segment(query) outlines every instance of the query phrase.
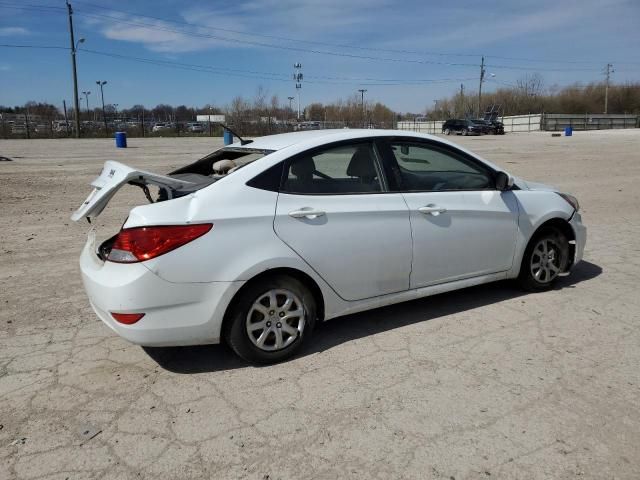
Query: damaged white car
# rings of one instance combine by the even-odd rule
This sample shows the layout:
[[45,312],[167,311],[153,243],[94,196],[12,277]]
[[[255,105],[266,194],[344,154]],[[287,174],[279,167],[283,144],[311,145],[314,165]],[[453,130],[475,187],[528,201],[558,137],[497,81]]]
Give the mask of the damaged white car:
[[127,184],[140,186],[151,203],[133,208],[119,233],[97,246],[93,230],[79,260],[83,281],[93,308],[102,321],[127,340],[145,346],[212,344],[225,340],[238,355],[251,362],[270,363],[290,357],[310,338],[315,323],[350,313],[497,280],[516,278],[527,290],[546,290],[582,259],[586,238],[576,198],[552,188],[518,179],[467,150],[433,136],[390,130],[322,130],[283,134],[237,142],[167,175],[158,175],[109,161],[93,184],[94,191],[72,216],[73,220],[97,217],[120,187]]

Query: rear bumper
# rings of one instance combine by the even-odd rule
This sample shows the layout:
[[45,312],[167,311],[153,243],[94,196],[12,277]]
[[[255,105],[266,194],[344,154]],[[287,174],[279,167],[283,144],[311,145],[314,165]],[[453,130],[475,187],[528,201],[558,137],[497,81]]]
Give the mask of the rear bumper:
[[[132,343],[145,346],[171,346],[219,343],[222,322],[227,306],[244,282],[174,283],[165,281],[149,270],[143,263],[121,264],[101,261],[96,254],[94,237],[91,233],[81,254],[80,265],[83,283],[92,307],[100,319],[116,333]],[[144,317],[133,325],[125,325],[115,321],[109,312],[126,313],[145,313]]]
[[572,266],[574,266],[583,259],[584,251],[586,245],[587,229],[582,223],[581,216],[578,212],[575,212],[569,222],[574,232],[575,236],[575,245],[574,260]]

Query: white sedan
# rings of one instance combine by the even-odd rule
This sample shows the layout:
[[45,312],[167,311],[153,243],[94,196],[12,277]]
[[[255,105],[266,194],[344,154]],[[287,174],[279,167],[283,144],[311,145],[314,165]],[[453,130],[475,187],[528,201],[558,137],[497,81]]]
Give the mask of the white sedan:
[[287,359],[309,340],[315,323],[355,312],[502,279],[517,279],[526,290],[547,290],[582,258],[586,237],[576,198],[553,188],[519,179],[471,152],[437,137],[403,131],[346,129],[298,132],[239,141],[165,176],[138,170],[110,160],[93,184],[94,191],[73,215],[72,220],[97,217],[120,187],[126,184],[141,187],[150,203],[133,208],[119,233],[97,245],[93,228],[80,259],[83,282],[93,308],[102,321],[127,340],[145,346],[212,344],[225,340],[238,355],[251,362],[268,363]]

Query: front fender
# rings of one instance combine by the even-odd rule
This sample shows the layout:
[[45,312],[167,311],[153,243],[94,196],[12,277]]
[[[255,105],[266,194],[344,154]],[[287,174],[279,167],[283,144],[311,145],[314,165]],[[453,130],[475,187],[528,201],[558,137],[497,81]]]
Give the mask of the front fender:
[[546,222],[553,219],[560,219],[569,222],[574,212],[573,207],[555,192],[549,191],[540,191],[517,190],[513,192],[518,202],[519,215],[518,216],[518,233],[514,255],[513,265],[509,277],[518,277],[524,253],[529,242],[538,229]]

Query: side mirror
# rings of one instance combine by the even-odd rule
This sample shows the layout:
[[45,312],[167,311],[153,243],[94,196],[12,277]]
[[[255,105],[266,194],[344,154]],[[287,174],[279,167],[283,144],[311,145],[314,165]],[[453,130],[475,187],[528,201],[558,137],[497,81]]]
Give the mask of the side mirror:
[[496,174],[495,180],[496,188],[500,191],[505,191],[511,189],[514,183],[514,178],[505,172],[501,171]]

